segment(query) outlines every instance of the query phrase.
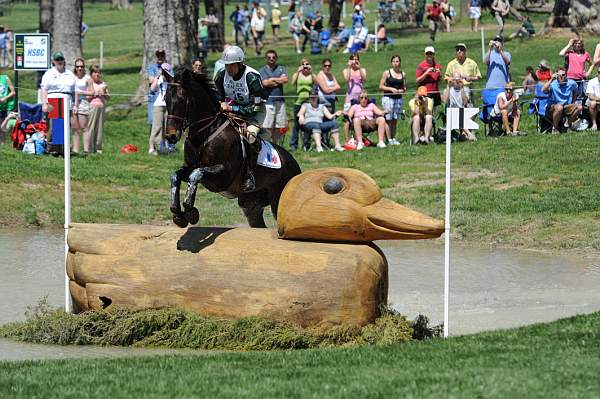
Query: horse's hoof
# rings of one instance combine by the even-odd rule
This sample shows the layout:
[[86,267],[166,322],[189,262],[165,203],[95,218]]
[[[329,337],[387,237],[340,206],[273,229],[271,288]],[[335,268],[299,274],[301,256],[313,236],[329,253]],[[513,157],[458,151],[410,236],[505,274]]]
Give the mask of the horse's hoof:
[[193,225],[197,224],[199,220],[199,212],[197,208],[194,207],[190,209],[185,211],[185,216],[188,222]]
[[177,226],[181,228],[185,228],[188,224],[188,221],[184,214],[180,214],[182,215],[174,215],[173,217],[173,221]]

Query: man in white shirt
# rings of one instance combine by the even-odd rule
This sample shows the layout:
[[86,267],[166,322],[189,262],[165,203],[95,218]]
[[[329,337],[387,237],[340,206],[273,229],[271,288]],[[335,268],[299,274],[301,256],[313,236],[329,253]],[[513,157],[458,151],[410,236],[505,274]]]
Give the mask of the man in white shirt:
[[587,86],[586,93],[588,97],[588,102],[587,102],[589,109],[591,120],[592,121],[591,130],[594,131],[598,130],[597,124],[597,120],[598,110],[600,103],[600,65],[597,68],[597,76],[589,81]]

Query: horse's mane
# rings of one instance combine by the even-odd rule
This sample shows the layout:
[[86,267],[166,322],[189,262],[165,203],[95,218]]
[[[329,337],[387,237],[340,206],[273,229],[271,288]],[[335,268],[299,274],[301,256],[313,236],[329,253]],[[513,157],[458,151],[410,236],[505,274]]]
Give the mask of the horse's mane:
[[202,92],[206,93],[213,106],[219,108],[219,98],[220,96],[213,81],[209,77],[206,73],[197,74],[192,72],[190,69],[185,66],[180,66],[175,69],[175,80],[182,82],[185,87],[191,91],[193,98],[197,99],[196,94]]

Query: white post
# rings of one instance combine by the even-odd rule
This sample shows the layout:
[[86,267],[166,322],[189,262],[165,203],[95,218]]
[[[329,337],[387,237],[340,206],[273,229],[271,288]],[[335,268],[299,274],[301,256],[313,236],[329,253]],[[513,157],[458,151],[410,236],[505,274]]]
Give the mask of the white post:
[[100,49],[99,64],[101,71],[103,68],[103,41],[100,41]]
[[485,56],[485,38],[484,29],[485,28],[481,27],[481,43],[482,59],[482,63]]
[[378,23],[377,19],[374,23],[374,27],[375,27],[374,31],[375,35],[375,51],[377,54],[378,50],[378,42],[377,31]]
[[346,0],[343,0],[342,7],[342,17],[345,21],[346,17]]
[[450,261],[450,206],[451,158],[451,137],[452,115],[453,108],[447,108],[446,129],[446,149],[445,182],[445,247],[444,280],[444,338],[448,338],[449,324],[449,283]]
[[71,221],[71,202],[70,179],[70,101],[71,99],[69,95],[64,95],[63,107],[64,125],[64,194],[65,208],[64,213],[65,247],[65,263],[65,312],[72,313],[72,306],[69,285],[69,278],[66,272],[68,251],[69,251],[67,241],[69,229]]

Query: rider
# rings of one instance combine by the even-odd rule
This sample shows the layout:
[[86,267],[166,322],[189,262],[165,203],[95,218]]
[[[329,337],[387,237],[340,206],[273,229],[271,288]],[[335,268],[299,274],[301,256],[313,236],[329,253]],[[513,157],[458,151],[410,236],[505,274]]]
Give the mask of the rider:
[[246,140],[251,144],[256,143],[253,148],[257,151],[248,160],[247,174],[242,185],[242,191],[253,191],[255,187],[255,181],[252,169],[256,162],[256,156],[260,149],[260,142],[257,138],[260,129],[255,117],[262,106],[263,100],[267,99],[268,94],[262,85],[259,72],[244,63],[245,54],[239,46],[231,46],[223,51],[221,61],[226,67],[215,75],[215,84],[221,98],[221,110],[234,113],[246,120],[247,124],[245,135]]

